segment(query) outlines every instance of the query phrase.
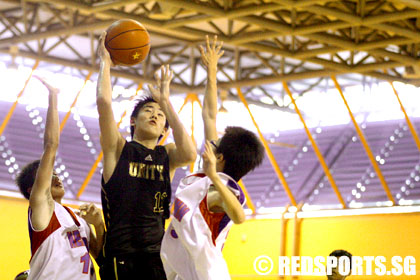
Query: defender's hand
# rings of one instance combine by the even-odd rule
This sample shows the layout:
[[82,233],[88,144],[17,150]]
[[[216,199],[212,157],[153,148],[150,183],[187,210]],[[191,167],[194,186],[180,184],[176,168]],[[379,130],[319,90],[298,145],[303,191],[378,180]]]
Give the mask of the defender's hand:
[[45,78],[42,78],[36,75],[33,75],[33,77],[39,80],[48,90],[50,94],[57,94],[61,91],[59,89],[52,86],[52,85],[47,82],[46,82]]
[[217,69],[217,65],[219,58],[223,55],[224,51],[220,51],[223,45],[223,41],[218,42],[217,40],[217,36],[215,35],[212,43],[211,43],[208,35],[206,35],[206,50],[204,50],[203,46],[199,45],[202,60],[203,64],[207,67],[216,67]]
[[93,225],[99,225],[103,222],[102,218],[102,214],[100,209],[96,207],[93,203],[89,203],[91,204],[84,204],[79,207],[80,212],[79,216],[86,220],[86,222],[87,222]]
[[204,173],[210,178],[211,178],[217,174],[216,167],[216,157],[213,151],[213,149],[211,143],[207,140],[206,139],[205,145],[205,149],[202,155],[203,159],[203,165]]

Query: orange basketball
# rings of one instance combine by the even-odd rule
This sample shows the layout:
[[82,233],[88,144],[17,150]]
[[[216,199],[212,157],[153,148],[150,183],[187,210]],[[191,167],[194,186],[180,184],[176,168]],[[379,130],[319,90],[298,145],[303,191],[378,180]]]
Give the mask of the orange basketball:
[[109,52],[113,63],[117,65],[127,65],[129,66],[137,64],[143,61],[148,55],[150,47],[150,37],[147,31],[143,25],[136,21],[128,19],[123,19],[115,22],[107,29],[107,35],[105,39],[105,46]]

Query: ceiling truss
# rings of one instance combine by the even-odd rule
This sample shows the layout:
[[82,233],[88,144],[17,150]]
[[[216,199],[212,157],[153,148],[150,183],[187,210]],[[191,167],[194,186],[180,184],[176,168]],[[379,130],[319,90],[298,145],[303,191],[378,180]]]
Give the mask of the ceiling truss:
[[[83,70],[98,71],[98,60],[96,53],[98,36],[116,19],[127,18],[137,20],[145,25],[152,37],[152,47],[149,55],[144,62],[136,67],[118,67],[113,70],[113,77],[131,80],[130,86],[135,86],[141,81],[148,83],[153,82],[153,73],[161,64],[171,64],[175,72],[172,88],[175,92],[201,94],[205,87],[205,69],[202,65],[198,46],[203,43],[205,35],[217,35],[225,44],[225,55],[220,61],[218,77],[220,87],[230,91],[230,99],[237,99],[234,88],[242,86],[250,103],[289,111],[288,107],[280,106],[277,101],[285,96],[280,82],[290,81],[295,92],[302,94],[313,89],[323,90],[325,86],[322,82],[327,76],[340,75],[345,86],[366,82],[363,76],[371,77],[370,81],[378,80],[395,81],[420,85],[420,78],[405,75],[406,67],[420,71],[419,57],[420,45],[420,6],[416,1],[398,0],[340,0],[244,0],[240,1],[168,0],[151,1],[137,0],[114,1],[30,0],[5,0],[0,7],[0,52]],[[264,96],[268,97],[272,104],[265,104],[259,99]]]

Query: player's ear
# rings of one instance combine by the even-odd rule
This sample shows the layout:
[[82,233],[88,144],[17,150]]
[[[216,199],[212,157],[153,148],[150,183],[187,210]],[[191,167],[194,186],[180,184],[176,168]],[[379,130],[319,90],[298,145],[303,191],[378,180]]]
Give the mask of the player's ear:
[[135,119],[136,118],[132,117],[130,119],[130,126],[135,126]]
[[221,167],[221,170],[224,170],[225,164],[225,160],[222,153],[219,153],[215,155],[216,157],[216,162],[220,169]]
[[162,133],[161,132],[161,137],[164,137],[167,132],[168,132],[169,128],[170,127],[164,127]]

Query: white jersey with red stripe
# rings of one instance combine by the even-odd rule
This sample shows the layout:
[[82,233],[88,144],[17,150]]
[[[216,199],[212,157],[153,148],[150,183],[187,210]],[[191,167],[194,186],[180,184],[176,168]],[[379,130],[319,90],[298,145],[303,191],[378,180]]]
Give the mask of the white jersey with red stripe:
[[28,217],[31,246],[31,250],[30,271],[28,280],[37,279],[47,280],[51,279],[70,280],[78,279],[83,280],[91,280],[96,279],[92,262],[88,250],[88,245],[90,234],[90,228],[86,221],[74,214],[72,210],[54,201],[54,210],[49,224],[46,229],[39,231],[33,229],[31,221],[31,209],[29,209]]
[[[175,195],[174,210],[170,224],[164,235],[161,248],[161,256],[165,271],[168,280],[221,280],[230,279],[228,268],[222,254],[222,250],[229,230],[233,223],[226,213],[214,213],[209,211],[207,203],[207,196],[209,188],[212,184],[211,180],[202,173],[196,173],[182,179]],[[245,204],[245,197],[241,189],[233,179],[224,173],[218,173],[222,181],[238,198],[242,206]]]

